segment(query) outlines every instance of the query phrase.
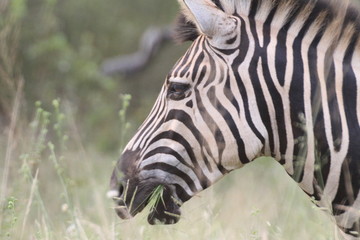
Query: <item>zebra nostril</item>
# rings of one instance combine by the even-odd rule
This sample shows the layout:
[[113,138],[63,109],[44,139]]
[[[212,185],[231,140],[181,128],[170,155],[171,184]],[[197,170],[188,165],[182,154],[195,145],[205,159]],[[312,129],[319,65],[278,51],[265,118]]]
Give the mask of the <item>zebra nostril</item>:
[[115,200],[119,200],[121,198],[124,191],[124,187],[122,183],[119,183],[118,189],[114,188],[111,190],[107,192],[107,197],[110,198],[114,199]]

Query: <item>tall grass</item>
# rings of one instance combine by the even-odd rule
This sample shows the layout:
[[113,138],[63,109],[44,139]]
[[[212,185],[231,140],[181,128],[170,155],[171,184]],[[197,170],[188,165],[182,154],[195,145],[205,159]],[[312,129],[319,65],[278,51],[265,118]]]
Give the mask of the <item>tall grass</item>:
[[[22,134],[11,136],[11,130],[0,142],[5,144],[7,139],[13,143],[0,146],[5,151],[1,153],[2,158],[0,166],[7,178],[6,188],[1,203],[1,214],[0,239],[151,239],[228,239],[261,240],[272,239],[301,240],[306,239],[329,240],[337,239],[335,227],[330,217],[312,204],[310,200],[286,174],[283,168],[268,158],[260,159],[231,174],[214,186],[194,197],[182,207],[182,216],[179,223],[171,226],[150,226],[147,222],[147,215],[151,209],[151,205],[133,219],[126,221],[118,219],[113,210],[114,206],[111,200],[106,198],[110,174],[114,165],[115,156],[108,156],[94,152],[91,148],[83,145],[77,136],[79,133],[69,105],[55,99],[51,109],[44,109],[41,103],[36,103],[34,119]],[[161,201],[161,189],[155,193],[154,201]],[[7,154],[10,145],[12,154]],[[125,110],[123,114],[125,122]]]

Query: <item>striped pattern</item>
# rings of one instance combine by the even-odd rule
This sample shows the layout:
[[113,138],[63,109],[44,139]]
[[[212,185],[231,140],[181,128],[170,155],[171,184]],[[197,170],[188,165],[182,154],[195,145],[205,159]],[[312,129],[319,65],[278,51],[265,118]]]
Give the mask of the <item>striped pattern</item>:
[[155,178],[175,187],[178,200],[185,201],[198,192],[206,188],[230,171],[238,168],[260,156],[272,156],[283,165],[286,170],[306,193],[315,197],[319,205],[332,208],[339,226],[348,232],[359,229],[360,203],[360,49],[358,13],[345,1],[328,1],[216,0],[215,4],[222,11],[232,16],[236,26],[235,31],[217,36],[211,39],[194,30],[197,21],[188,10],[184,10],[183,24],[179,32],[180,40],[195,39],[192,45],[170,72],[151,113],[127,146],[125,151],[138,152],[138,158],[134,159],[139,179],[150,179]]

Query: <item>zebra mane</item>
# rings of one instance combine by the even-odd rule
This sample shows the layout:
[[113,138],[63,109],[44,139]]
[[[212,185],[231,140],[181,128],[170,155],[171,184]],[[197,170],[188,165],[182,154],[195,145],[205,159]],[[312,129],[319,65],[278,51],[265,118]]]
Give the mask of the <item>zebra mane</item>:
[[[347,27],[345,34],[349,36],[360,32],[360,16],[358,8],[352,3],[348,2],[352,0],[211,0],[217,5],[219,9],[230,15],[234,15],[252,18],[261,22],[266,22],[267,18],[273,14],[273,18],[271,24],[280,29],[288,27],[292,23],[296,21],[303,22],[309,18],[311,12],[317,11],[317,17],[312,20],[316,23],[318,30],[323,30],[331,28],[329,32],[336,31],[331,35],[334,39],[338,38]],[[178,42],[192,41],[198,37],[200,33],[191,17],[185,8],[177,19],[175,30],[174,39]]]
[[198,29],[194,23],[186,18],[185,14],[181,13],[177,18],[175,25],[175,29],[174,32],[173,37],[175,41],[180,43],[188,41],[194,41],[199,35]]

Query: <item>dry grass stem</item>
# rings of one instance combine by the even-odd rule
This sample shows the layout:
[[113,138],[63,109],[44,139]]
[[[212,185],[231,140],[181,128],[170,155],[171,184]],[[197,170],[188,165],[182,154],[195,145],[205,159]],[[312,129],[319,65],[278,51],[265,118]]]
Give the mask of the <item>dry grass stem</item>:
[[37,187],[38,180],[38,176],[39,170],[37,169],[34,177],[32,182],[31,189],[28,201],[26,208],[24,217],[22,225],[21,236],[20,240],[21,239],[23,239],[23,236],[24,234],[27,221],[31,208],[34,197],[35,190]]
[[[2,176],[1,188],[0,193],[0,204],[4,201],[7,195],[7,191],[8,179],[10,171],[10,165],[15,147],[17,142],[15,139],[16,125],[17,125],[20,106],[23,89],[23,86],[24,82],[22,79],[19,83],[14,101],[13,108],[9,130],[8,129],[7,145],[6,149],[4,166]],[[0,225],[1,227],[2,220],[2,216],[0,216]]]

